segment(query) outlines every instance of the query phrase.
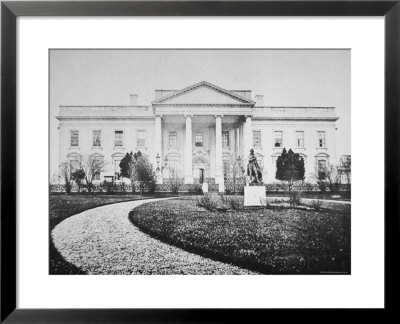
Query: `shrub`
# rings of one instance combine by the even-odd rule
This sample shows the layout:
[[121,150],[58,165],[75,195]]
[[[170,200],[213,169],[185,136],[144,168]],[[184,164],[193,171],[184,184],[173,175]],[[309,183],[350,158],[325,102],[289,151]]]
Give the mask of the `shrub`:
[[329,182],[328,188],[329,186],[329,190],[331,194],[335,194],[339,193],[341,184],[336,182],[331,182],[330,184]]
[[117,190],[118,192],[122,192],[122,193],[126,192],[126,187],[124,182],[121,182],[121,183],[117,185]]
[[267,209],[271,207],[269,202],[267,198],[261,198],[260,201],[261,205],[265,208],[263,209]]
[[318,187],[321,192],[325,193],[327,188],[327,185],[325,181],[321,180],[319,181],[317,181]]
[[307,182],[303,182],[305,183],[302,183],[302,191],[310,191],[310,192],[314,190],[314,188],[313,184]]
[[85,173],[83,169],[78,169],[71,173],[71,179],[74,180],[78,187],[78,193],[80,192],[82,185],[82,183],[85,178]]
[[181,186],[181,182],[179,178],[178,177],[174,177],[171,181],[171,189],[172,193],[178,193]]
[[155,193],[156,187],[156,183],[155,178],[151,180],[146,183],[147,184],[148,192],[152,194]]
[[200,207],[202,207],[210,211],[215,211],[218,205],[217,200],[213,195],[207,194],[203,196],[197,198],[196,205]]
[[70,194],[72,189],[72,184],[71,182],[67,182],[64,184],[65,192],[68,194]]
[[203,193],[202,190],[202,188],[200,184],[192,184],[194,185],[189,185],[188,190],[189,193],[193,194],[197,194],[199,195]]
[[220,193],[217,195],[219,195],[223,205],[228,206],[230,205],[230,201],[229,197],[226,196]]
[[319,211],[321,208],[323,204],[322,201],[318,200],[314,200],[312,201],[311,202],[311,206],[314,210]]
[[289,200],[289,204],[293,206],[302,204],[301,203],[301,199],[300,192],[298,191],[294,191],[290,192]]
[[117,190],[117,184],[113,181],[110,182],[104,181],[102,185],[102,188],[103,186],[105,192],[108,193],[115,193]]
[[235,195],[234,197],[230,197],[229,201],[231,209],[236,210],[238,210],[240,208],[240,204],[239,200]]

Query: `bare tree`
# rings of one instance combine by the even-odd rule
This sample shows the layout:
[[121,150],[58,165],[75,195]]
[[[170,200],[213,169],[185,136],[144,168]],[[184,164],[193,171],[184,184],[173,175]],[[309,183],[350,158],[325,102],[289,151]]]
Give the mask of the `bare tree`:
[[60,182],[60,175],[61,177],[59,170],[58,172],[54,172],[51,177],[50,180],[50,184],[57,184],[55,183],[59,184]]
[[180,188],[182,185],[182,179],[179,175],[180,173],[181,172],[177,171],[173,173],[172,177],[170,177],[170,181],[171,189],[172,193],[176,194],[179,192]]
[[231,154],[229,160],[232,173],[233,193],[236,194],[236,183],[241,182],[245,183],[246,179],[246,175],[245,162],[242,156],[236,156],[235,154]]
[[325,170],[325,178],[327,181],[328,186],[330,193],[334,194],[339,192],[341,185],[341,179],[340,168],[336,165],[328,164],[328,165]]
[[341,172],[345,174],[348,190],[350,190],[351,186],[351,157],[349,154],[345,160],[344,158],[341,164]]
[[105,165],[106,165],[103,158],[99,158],[98,156],[91,155],[87,155],[82,159],[82,163],[81,166],[83,170],[85,173],[85,179],[88,191],[88,192],[92,192],[93,186],[93,181],[95,180],[96,176],[101,174],[100,173],[104,170]]
[[332,194],[338,193],[342,184],[340,168],[337,165],[329,164],[322,170],[318,170],[317,181],[318,179],[318,185],[321,191],[325,192],[327,186],[329,188],[329,192]]
[[70,165],[71,164],[67,161],[65,161],[59,165],[59,176],[63,179],[65,184],[64,183],[66,193],[69,194],[71,193],[73,183],[72,172]]

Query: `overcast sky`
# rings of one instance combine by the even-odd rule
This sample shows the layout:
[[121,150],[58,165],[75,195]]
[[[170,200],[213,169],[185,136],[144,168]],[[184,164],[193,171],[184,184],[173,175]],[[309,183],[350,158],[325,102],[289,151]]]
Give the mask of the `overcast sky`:
[[52,173],[57,169],[58,159],[58,121],[54,118],[58,113],[59,105],[129,105],[129,94],[134,93],[139,95],[138,104],[149,105],[155,97],[155,89],[181,89],[204,80],[226,89],[241,89],[252,90],[253,99],[256,94],[264,95],[264,105],[291,106],[334,106],[339,120],[337,124],[337,156],[350,153],[350,99],[350,50],[52,50],[50,54],[50,131],[51,167]]

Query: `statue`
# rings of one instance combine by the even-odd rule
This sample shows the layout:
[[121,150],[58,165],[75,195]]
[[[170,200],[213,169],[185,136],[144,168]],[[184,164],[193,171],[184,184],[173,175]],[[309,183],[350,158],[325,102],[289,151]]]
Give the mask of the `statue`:
[[250,153],[248,160],[247,170],[247,174],[250,180],[250,183],[262,183],[262,175],[261,170],[259,166],[253,149],[252,150],[251,148]]

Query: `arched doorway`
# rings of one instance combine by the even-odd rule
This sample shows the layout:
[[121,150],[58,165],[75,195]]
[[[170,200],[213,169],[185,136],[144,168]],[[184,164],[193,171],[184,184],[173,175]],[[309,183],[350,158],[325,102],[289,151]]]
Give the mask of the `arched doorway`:
[[205,177],[205,170],[203,168],[199,168],[199,183],[202,184],[204,183]]
[[196,182],[203,183],[206,181],[208,174],[208,162],[207,158],[203,155],[199,154],[194,156],[193,161],[193,176]]

